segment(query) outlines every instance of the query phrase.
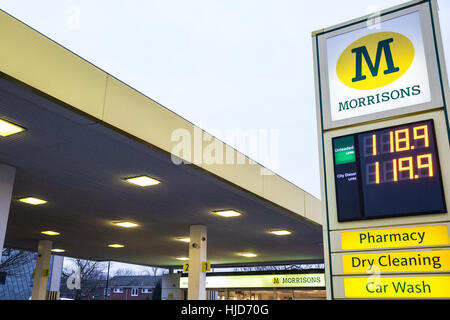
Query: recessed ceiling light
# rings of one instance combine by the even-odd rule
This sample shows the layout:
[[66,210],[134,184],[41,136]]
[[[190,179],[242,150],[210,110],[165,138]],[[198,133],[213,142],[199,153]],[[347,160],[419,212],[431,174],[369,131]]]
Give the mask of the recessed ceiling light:
[[125,228],[132,228],[140,226],[137,223],[129,221],[119,221],[117,222],[113,222],[114,225]]
[[41,233],[46,235],[53,236],[60,235],[60,234],[59,232],[51,231],[42,231]]
[[21,127],[4,120],[0,119],[0,136],[6,137],[7,136],[21,132],[25,130],[25,129]]
[[189,243],[190,241],[190,237],[177,237],[176,240],[179,241]]
[[182,261],[186,261],[190,259],[187,257],[178,257],[175,259]]
[[56,249],[51,249],[52,252],[59,253],[65,252],[65,250],[64,249],[60,249],[54,248]]
[[27,197],[19,199],[19,201],[25,203],[33,205],[39,205],[47,203],[47,201],[45,200],[40,199],[32,197]]
[[115,248],[122,248],[125,246],[121,244],[109,244],[108,247]]
[[224,217],[234,217],[242,215],[243,214],[239,212],[234,210],[221,210],[219,211],[213,211],[214,214]]
[[257,254],[249,252],[242,252],[244,253],[239,253],[238,255],[249,258],[254,257],[258,256],[257,255]]
[[143,187],[151,186],[156,185],[161,183],[162,182],[148,176],[139,176],[137,177],[130,178],[124,179],[129,183]]
[[269,231],[269,233],[279,236],[289,235],[293,233],[292,232],[287,230],[273,230]]

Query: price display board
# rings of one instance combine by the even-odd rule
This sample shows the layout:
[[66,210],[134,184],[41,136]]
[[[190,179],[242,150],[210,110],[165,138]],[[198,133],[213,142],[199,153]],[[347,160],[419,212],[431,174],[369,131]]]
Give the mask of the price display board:
[[433,119],[390,127],[333,138],[334,163],[338,221],[358,220],[410,215],[446,212],[446,206],[439,163],[439,157],[436,143]]

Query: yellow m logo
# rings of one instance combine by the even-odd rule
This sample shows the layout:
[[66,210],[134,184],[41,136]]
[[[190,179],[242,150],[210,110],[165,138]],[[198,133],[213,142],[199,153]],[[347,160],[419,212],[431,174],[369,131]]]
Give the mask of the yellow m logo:
[[279,277],[275,277],[272,279],[272,283],[275,285],[279,285],[281,281]]
[[414,47],[411,41],[405,36],[401,34],[393,32],[379,32],[364,36],[351,44],[341,53],[336,66],[336,73],[341,82],[354,89],[365,90],[374,89],[388,85],[398,79],[408,70],[412,63],[414,58]]

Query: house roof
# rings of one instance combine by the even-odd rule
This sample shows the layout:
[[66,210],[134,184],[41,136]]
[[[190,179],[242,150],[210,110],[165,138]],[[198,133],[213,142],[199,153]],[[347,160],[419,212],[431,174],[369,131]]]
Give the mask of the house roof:
[[150,276],[144,275],[146,276],[116,276],[110,279],[109,282],[108,286],[111,287],[150,287],[154,288],[156,286],[157,282],[161,280],[162,276]]

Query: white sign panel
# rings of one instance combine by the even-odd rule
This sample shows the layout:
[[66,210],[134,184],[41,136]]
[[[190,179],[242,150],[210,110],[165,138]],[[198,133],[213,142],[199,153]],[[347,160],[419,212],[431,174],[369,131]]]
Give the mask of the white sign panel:
[[437,63],[436,47],[431,23],[426,5],[420,5],[380,16],[376,24],[365,21],[357,22],[317,35],[319,76],[323,120],[325,129],[349,125],[357,123],[395,116],[443,106],[441,79]]
[[429,83],[419,13],[415,12],[385,22],[374,30],[368,27],[327,39],[328,66],[333,66],[328,69],[331,116],[332,121],[340,120],[426,102],[431,100]]

